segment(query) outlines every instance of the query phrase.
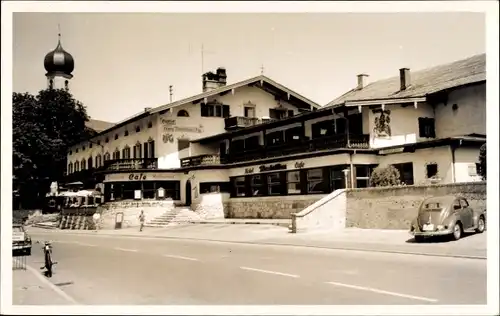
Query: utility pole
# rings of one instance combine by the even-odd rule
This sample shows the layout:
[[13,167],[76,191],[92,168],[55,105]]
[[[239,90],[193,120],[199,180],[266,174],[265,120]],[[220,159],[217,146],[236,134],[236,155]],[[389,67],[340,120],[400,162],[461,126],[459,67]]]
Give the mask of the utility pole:
[[173,97],[173,87],[171,84],[169,87],[170,101],[170,103],[172,103]]

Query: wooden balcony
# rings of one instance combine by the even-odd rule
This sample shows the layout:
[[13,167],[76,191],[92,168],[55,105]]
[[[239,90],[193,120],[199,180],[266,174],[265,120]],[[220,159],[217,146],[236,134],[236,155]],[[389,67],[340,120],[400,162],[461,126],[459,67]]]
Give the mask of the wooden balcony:
[[229,163],[253,160],[290,155],[308,152],[313,152],[322,150],[348,148],[355,149],[369,149],[369,135],[348,135],[342,134],[340,135],[336,135],[307,140],[298,141],[272,146],[256,148],[256,149],[241,151],[232,153],[221,162],[225,163]]
[[104,167],[105,171],[109,171],[118,170],[118,171],[125,170],[136,170],[153,169],[153,170],[158,168],[157,158],[133,158],[131,159],[121,159],[109,160],[104,162]]
[[225,129],[227,130],[231,130],[253,126],[273,121],[273,119],[265,119],[252,117],[234,116],[235,117],[230,117],[225,119]]
[[220,164],[220,159],[219,155],[212,155],[207,154],[203,155],[193,156],[181,159],[181,167],[203,166],[204,165],[215,165]]

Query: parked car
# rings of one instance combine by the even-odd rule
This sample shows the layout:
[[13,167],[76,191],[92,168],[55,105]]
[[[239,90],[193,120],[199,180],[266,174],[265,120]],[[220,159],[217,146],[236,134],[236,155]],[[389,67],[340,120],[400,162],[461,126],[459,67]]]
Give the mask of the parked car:
[[23,225],[21,224],[16,224],[14,223],[12,228],[13,234],[12,232],[13,248],[13,253],[17,251],[29,256],[31,253],[32,243],[31,238],[25,230]]
[[483,233],[486,227],[486,211],[471,208],[466,198],[450,195],[427,198],[423,201],[419,208],[417,217],[412,222],[410,229],[410,234],[412,234],[417,242],[422,241],[425,237],[444,236],[449,236],[456,240],[460,239],[464,232],[474,231],[477,233]]

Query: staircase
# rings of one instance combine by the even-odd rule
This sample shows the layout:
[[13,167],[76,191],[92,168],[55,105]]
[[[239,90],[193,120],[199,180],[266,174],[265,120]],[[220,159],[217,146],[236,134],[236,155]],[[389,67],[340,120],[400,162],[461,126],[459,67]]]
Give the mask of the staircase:
[[198,221],[202,219],[198,214],[191,210],[191,208],[186,206],[177,206],[172,209],[167,211],[163,214],[148,221],[145,224],[146,227],[165,227],[189,223],[193,221]]

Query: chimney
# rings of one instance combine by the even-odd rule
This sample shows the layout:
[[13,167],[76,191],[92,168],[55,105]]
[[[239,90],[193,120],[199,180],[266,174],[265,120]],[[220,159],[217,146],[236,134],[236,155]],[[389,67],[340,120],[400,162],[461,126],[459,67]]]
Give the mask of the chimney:
[[357,75],[358,81],[357,89],[360,90],[364,88],[366,82],[365,81],[365,77],[366,77],[370,76],[366,74],[359,74]]
[[215,73],[210,71],[202,75],[203,80],[202,83],[203,92],[205,92],[219,88],[226,85],[227,79],[226,69],[222,67],[218,67],[220,68],[217,68]]
[[410,68],[401,68],[400,71],[400,90],[406,90],[411,84]]

